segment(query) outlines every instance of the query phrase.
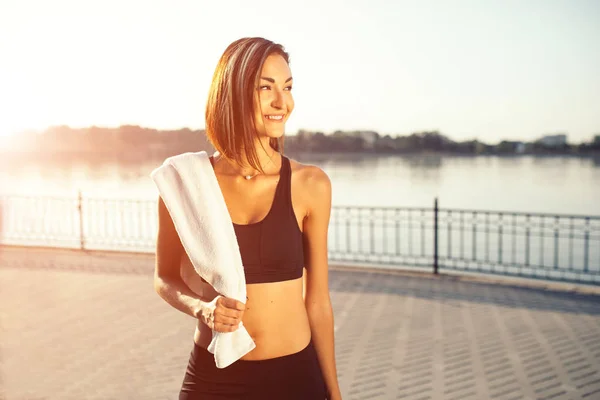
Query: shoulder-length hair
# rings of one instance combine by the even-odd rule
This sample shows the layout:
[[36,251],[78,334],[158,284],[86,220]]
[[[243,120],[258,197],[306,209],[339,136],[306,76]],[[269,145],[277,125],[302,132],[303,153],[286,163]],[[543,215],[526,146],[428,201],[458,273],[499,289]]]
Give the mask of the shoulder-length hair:
[[[238,39],[229,45],[219,60],[215,70],[209,92],[205,113],[206,133],[208,139],[218,152],[226,158],[242,166],[241,162],[244,156],[252,168],[262,171],[254,143],[257,136],[255,125],[254,98],[260,79],[260,73],[267,56],[274,54],[280,54],[289,65],[289,55],[281,45],[260,37]],[[275,151],[283,151],[283,139],[270,138],[269,144]]]

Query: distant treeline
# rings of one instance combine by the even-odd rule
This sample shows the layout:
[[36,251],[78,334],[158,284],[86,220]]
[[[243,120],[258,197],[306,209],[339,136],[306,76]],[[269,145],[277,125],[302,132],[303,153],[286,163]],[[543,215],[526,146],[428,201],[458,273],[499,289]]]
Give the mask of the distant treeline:
[[[74,129],[67,126],[52,127],[41,133],[22,133],[11,138],[12,143],[6,150],[19,153],[35,153],[43,157],[61,158],[68,157],[84,157],[90,159],[117,158],[121,160],[136,160],[148,158],[162,158],[187,151],[214,150],[206,138],[205,130],[191,130],[187,128],[169,131],[152,129],[137,126],[128,125],[115,128],[92,127],[83,129]],[[545,144],[541,139],[533,142],[503,141],[495,145],[473,140],[458,142],[450,139],[437,131],[418,132],[405,136],[382,136],[373,131],[337,131],[331,134],[301,130],[295,135],[287,136],[285,140],[285,153],[313,152],[318,153],[362,153],[407,154],[425,152],[460,154],[585,154],[600,153],[600,135],[596,135],[591,142],[578,144],[560,143]]]

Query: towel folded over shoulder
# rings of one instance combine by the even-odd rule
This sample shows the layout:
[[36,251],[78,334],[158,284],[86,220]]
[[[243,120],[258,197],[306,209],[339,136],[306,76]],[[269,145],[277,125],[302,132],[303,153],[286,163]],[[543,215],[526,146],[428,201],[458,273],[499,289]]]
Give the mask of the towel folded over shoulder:
[[[207,152],[202,151],[195,153],[186,153],[167,158],[162,165],[154,170],[150,175],[155,183],[172,219],[183,246],[195,271],[221,295],[246,303],[246,284],[242,260],[232,222]],[[213,331],[212,339],[207,350],[213,354],[217,368],[225,368],[255,348],[255,343],[241,322],[237,331],[224,333]]]

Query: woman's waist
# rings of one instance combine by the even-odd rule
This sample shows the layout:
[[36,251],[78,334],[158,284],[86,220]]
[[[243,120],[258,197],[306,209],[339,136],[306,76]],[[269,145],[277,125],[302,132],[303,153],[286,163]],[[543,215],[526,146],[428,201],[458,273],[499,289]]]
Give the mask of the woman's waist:
[[294,330],[304,325],[309,323],[306,309],[301,294],[296,296],[272,296],[268,298],[264,298],[250,297],[251,293],[247,302],[242,321],[251,336],[257,336],[267,335],[271,332]]
[[[241,357],[242,360],[262,360],[275,358],[297,353],[306,348],[311,339],[311,332],[309,327],[304,327],[306,328],[299,331],[289,332],[279,332],[275,335],[266,335],[259,337],[252,337],[256,346],[253,350]],[[197,327],[194,338],[194,342],[202,348],[207,349],[212,337],[211,331],[201,333]]]
[[[273,303],[265,304],[249,301],[243,319],[243,325],[256,344],[256,348],[242,358],[248,360],[274,358],[302,350],[310,340],[311,336],[310,326],[306,309],[302,301],[298,302],[290,302],[288,298],[286,304],[279,304]],[[194,340],[199,345],[206,348],[212,339],[212,330],[198,319]]]
[[[246,304],[246,308],[242,320],[244,326],[251,336],[258,339],[262,337],[274,335],[288,331],[291,332],[297,331],[309,325],[308,317],[304,303],[301,296],[295,299],[271,297],[266,299],[249,299]],[[211,330],[200,320],[198,320],[197,326]]]
[[[310,324],[297,321],[297,323],[288,323],[283,329],[277,328],[273,325],[255,330],[251,326],[247,327],[245,323],[244,324],[256,346],[253,350],[246,354],[240,359],[247,360],[261,360],[284,356],[298,352],[305,348],[311,339]],[[195,329],[194,342],[198,345],[206,349],[212,339],[212,331],[204,324],[200,321]]]

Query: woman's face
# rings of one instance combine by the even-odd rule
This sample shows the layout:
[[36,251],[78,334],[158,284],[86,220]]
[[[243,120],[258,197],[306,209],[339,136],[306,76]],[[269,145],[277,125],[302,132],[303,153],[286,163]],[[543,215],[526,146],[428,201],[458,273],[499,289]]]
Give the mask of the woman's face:
[[294,107],[294,102],[291,91],[292,87],[292,78],[289,66],[283,57],[277,54],[274,54],[267,57],[261,71],[257,94],[254,98],[255,124],[257,131],[260,136],[267,136],[271,138],[278,138],[284,135],[285,129],[285,124]]

